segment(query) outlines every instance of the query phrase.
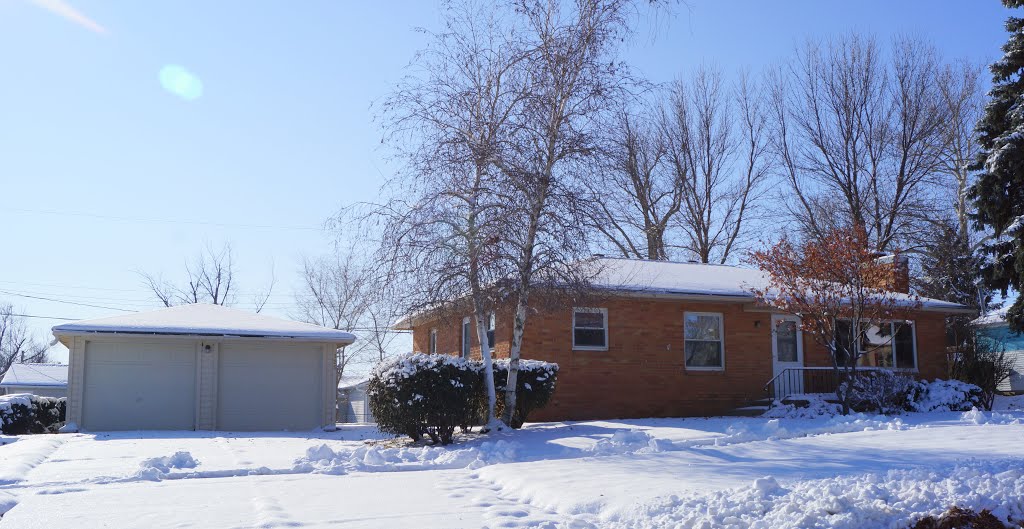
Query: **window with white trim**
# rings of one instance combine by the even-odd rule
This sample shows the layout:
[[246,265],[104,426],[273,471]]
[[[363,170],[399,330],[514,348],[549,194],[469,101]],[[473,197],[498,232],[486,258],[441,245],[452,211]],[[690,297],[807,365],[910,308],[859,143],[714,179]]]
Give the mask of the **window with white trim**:
[[487,317],[487,325],[486,334],[489,347],[489,350],[493,351],[495,343],[496,316],[495,312],[490,312]]
[[607,308],[573,308],[573,350],[608,350],[608,335]]
[[461,334],[461,358],[469,358],[471,349],[471,321],[469,317],[465,317],[463,320]]
[[430,354],[436,354],[437,350],[437,329],[431,329],[429,335],[429,344],[428,349]]
[[684,312],[684,345],[685,367],[689,369],[698,369],[719,370],[724,369],[723,315],[719,313],[693,312]]
[[[840,366],[846,365],[846,351],[855,352],[858,356],[857,363],[858,367],[868,367],[898,369],[916,369],[916,341],[913,321],[893,321],[880,324],[865,325],[857,337],[853,337],[850,320],[838,320],[835,326],[837,360]],[[851,344],[852,340],[858,343]]]

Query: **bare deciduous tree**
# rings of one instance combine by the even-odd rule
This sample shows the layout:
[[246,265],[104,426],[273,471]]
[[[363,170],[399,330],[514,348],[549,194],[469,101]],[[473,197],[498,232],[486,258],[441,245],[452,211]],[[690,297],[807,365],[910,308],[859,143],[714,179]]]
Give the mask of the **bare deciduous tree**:
[[39,363],[47,361],[47,348],[45,344],[36,342],[27,329],[23,318],[18,316],[11,304],[1,304],[0,309],[0,378],[8,370],[13,363]]
[[767,154],[766,121],[757,89],[747,75],[741,75],[735,91],[724,89],[721,73],[700,67],[688,83],[680,81],[675,84],[667,114],[663,117],[662,126],[670,168],[682,188],[682,204],[680,215],[675,219],[681,229],[680,246],[702,263],[716,262],[725,263],[746,240],[746,227],[763,191],[768,172]]
[[395,314],[384,289],[386,283],[379,280],[375,269],[356,259],[356,252],[351,249],[331,256],[304,260],[302,276],[304,288],[295,296],[299,319],[322,326],[356,333],[360,339],[353,344],[339,349],[337,353],[336,373],[339,380],[350,365],[365,363],[374,364],[384,359],[390,352],[398,332],[391,329]]
[[[219,305],[230,305],[236,302],[237,296],[234,278],[235,271],[232,247],[226,243],[219,250],[215,250],[212,245],[207,244],[194,260],[185,262],[186,280],[185,284],[177,284],[155,275],[139,271],[145,285],[165,307],[183,304],[204,303]],[[266,304],[271,294],[276,281],[272,273],[272,279],[266,289],[254,295],[253,302],[256,312],[260,312]]]
[[584,183],[589,191],[593,208],[588,216],[588,222],[624,257],[658,260],[669,259],[667,244],[672,221],[680,210],[683,188],[675,174],[666,169],[666,149],[658,124],[658,113],[644,105],[638,109],[624,108],[616,112],[603,147],[600,159],[596,162],[598,178],[586,179]]
[[810,42],[800,51],[793,66],[776,74],[771,91],[772,109],[775,125],[772,137],[789,189],[782,198],[803,232],[815,238],[833,230],[857,225],[866,231],[873,248],[885,251],[897,246],[908,247],[923,212],[934,211],[934,202],[929,195],[929,181],[941,166],[944,141],[942,103],[936,80],[940,62],[933,47],[915,39],[896,38],[887,64],[875,39],[854,34],[822,44]]

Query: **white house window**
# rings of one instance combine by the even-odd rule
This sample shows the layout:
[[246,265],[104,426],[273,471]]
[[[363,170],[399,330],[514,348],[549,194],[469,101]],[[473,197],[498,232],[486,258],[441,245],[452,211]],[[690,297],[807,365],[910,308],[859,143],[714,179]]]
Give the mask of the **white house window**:
[[[910,369],[916,369],[916,345],[913,321],[898,321],[886,322],[879,325],[865,325],[858,337],[852,336],[851,322],[847,320],[836,321],[836,342],[839,365],[846,365],[846,351],[855,351],[859,356],[857,362],[858,366],[863,367]],[[851,341],[856,341],[855,348]]]
[[723,317],[721,313],[686,312],[684,316],[684,350],[686,368],[695,369],[724,369]]
[[787,319],[779,321],[775,328],[776,354],[778,362],[793,363],[800,362],[799,355],[799,349],[797,327],[797,321]]
[[496,313],[490,312],[487,318],[487,326],[486,333],[487,339],[489,346],[489,350],[493,351],[495,342]]
[[463,318],[461,337],[461,358],[470,358],[471,342],[471,330],[470,317]]
[[607,350],[608,346],[607,317],[607,309],[601,308],[574,308],[573,315],[573,350]]
[[430,354],[436,354],[437,350],[437,329],[431,329],[429,335],[429,344],[428,348]]

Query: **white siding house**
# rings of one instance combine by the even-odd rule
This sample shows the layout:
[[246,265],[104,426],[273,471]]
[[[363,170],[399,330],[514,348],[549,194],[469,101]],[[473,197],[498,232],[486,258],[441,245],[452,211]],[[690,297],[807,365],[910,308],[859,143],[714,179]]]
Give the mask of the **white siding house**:
[[11,365],[0,381],[0,394],[28,393],[41,396],[54,397],[67,397],[68,364],[24,364],[16,363]]
[[1009,378],[999,385],[999,391],[1014,393],[1024,393],[1024,334],[1020,334],[1010,330],[1006,321],[1006,314],[1008,307],[1004,307],[987,315],[977,319],[974,323],[979,326],[981,335],[989,340],[996,350],[1003,351],[1012,364]]
[[367,392],[368,382],[367,377],[342,377],[338,384],[339,404],[339,422],[346,423],[374,423],[375,421],[369,406],[369,400]]
[[345,332],[214,305],[192,304],[152,311],[77,322],[53,327],[53,335],[70,349],[67,420],[83,430],[228,430],[235,431],[304,430],[333,427],[336,403],[335,360],[336,349],[352,343],[356,337]]

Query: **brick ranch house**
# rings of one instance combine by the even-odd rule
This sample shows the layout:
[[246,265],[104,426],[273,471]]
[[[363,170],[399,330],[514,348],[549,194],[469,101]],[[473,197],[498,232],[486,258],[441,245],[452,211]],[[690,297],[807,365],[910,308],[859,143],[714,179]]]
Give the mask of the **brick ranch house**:
[[[815,373],[829,374],[832,361],[828,350],[801,334],[795,316],[773,313],[769,308],[757,305],[747,289],[767,281],[760,271],[736,266],[625,259],[598,258],[601,274],[593,283],[601,301],[530,315],[524,334],[521,357],[559,363],[560,369],[556,391],[550,404],[530,417],[538,421],[710,415],[724,414],[766,394],[766,385],[780,375],[796,382],[789,390],[798,394]],[[867,366],[907,370],[922,378],[945,378],[947,370],[945,319],[948,314],[973,312],[962,305],[926,298],[907,324],[871,331],[873,352],[861,360]],[[480,358],[480,347],[467,310],[466,317],[439,319],[423,313],[400,322],[399,328],[412,329],[414,350]],[[512,335],[512,306],[489,315],[494,357],[507,358]],[[894,268],[898,284],[908,285],[905,265]]]

